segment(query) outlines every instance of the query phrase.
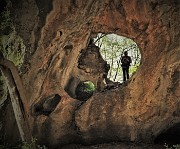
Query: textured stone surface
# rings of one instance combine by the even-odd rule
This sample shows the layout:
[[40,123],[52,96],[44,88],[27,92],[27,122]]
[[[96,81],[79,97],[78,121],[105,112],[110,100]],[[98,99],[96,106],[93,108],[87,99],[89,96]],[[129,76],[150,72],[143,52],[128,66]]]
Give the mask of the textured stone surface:
[[[34,136],[38,139],[39,143],[49,146],[57,146],[61,144],[79,143],[81,142],[89,144],[99,142],[119,140],[132,141],[151,141],[161,133],[176,124],[180,123],[179,111],[180,95],[180,30],[180,3],[176,0],[172,1],[166,0],[161,1],[151,0],[144,1],[130,0],[106,0],[102,1],[90,0],[65,0],[43,1],[39,3],[33,0],[29,0],[18,3],[12,3],[16,18],[14,18],[18,31],[24,40],[27,50],[24,64],[22,68],[24,71],[21,75],[29,105],[29,109],[42,99],[54,94],[60,94],[61,100],[54,110],[49,116],[39,115],[37,116],[29,115]],[[90,37],[100,32],[105,33],[113,33],[131,38],[137,43],[140,49],[142,57],[142,63],[135,75],[133,75],[128,84],[119,88],[100,93],[97,93],[83,104],[79,101],[73,98],[73,90],[80,81],[90,80],[97,83],[100,76],[100,83],[102,83],[102,75],[98,72],[104,65],[101,66],[93,63],[104,61],[100,59],[93,61],[97,54],[89,56],[87,62],[91,61],[92,64],[83,69],[79,69],[79,62],[81,55],[81,50],[90,53],[87,48]],[[91,70],[91,66],[98,66],[95,74]],[[72,96],[68,91],[72,91]]]

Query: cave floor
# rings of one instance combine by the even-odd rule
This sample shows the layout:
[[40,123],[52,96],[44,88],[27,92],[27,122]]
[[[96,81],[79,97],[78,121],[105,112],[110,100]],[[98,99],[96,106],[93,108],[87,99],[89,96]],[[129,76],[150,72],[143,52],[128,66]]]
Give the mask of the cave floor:
[[74,145],[69,145],[62,148],[63,149],[164,149],[166,148],[162,145],[154,144],[145,144],[141,143],[137,144],[133,143],[126,142],[128,143],[119,142],[117,143],[111,143],[99,144],[90,146]]

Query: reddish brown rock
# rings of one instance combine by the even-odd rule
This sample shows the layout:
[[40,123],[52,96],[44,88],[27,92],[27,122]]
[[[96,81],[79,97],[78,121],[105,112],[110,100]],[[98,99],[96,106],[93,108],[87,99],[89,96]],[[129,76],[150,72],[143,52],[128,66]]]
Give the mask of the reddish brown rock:
[[[145,1],[129,0],[106,0],[102,1],[88,0],[79,0],[75,1],[65,0],[61,1],[57,0],[52,1],[48,0],[39,2],[34,0],[30,0],[25,2],[12,4],[14,9],[18,16],[14,18],[18,32],[22,37],[27,47],[26,58],[22,68],[23,73],[21,77],[24,85],[26,97],[28,100],[28,108],[31,109],[34,105],[50,95],[57,94],[61,96],[61,100],[53,111],[47,116],[42,114],[34,116],[29,113],[29,117],[33,134],[38,140],[42,144],[50,146],[57,146],[61,144],[79,143],[82,142],[90,144],[95,141],[99,142],[120,140],[133,141],[153,141],[160,134],[176,124],[180,124],[179,108],[180,98],[180,30],[180,21],[179,17],[180,13],[180,4],[178,0],[171,1],[167,0],[161,1],[149,0]],[[140,49],[142,57],[142,63],[135,75],[133,75],[126,86],[100,93],[97,93],[83,104],[79,101],[75,99],[74,92],[77,85],[80,81],[89,80],[95,83],[99,81],[103,84],[103,79],[102,74],[105,70],[103,69],[105,62],[95,54],[88,55],[91,49],[87,49],[90,37],[99,32],[106,33],[113,33],[131,38],[137,43]],[[85,65],[89,61],[93,63],[90,66],[78,64],[81,56],[81,51],[84,51]]]

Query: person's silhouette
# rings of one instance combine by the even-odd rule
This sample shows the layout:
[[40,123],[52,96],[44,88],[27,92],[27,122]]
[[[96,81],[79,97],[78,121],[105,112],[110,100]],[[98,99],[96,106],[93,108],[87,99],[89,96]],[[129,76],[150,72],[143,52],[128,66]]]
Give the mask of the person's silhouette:
[[132,61],[130,56],[128,56],[128,52],[126,50],[124,53],[124,56],[122,56],[121,61],[122,65],[121,63],[123,74],[123,82],[124,82],[129,79],[129,68],[130,64]]

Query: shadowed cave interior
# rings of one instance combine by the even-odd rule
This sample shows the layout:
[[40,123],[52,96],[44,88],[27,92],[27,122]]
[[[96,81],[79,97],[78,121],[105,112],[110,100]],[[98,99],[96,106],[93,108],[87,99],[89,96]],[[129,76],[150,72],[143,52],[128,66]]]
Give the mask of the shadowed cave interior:
[[[127,50],[131,53],[129,49],[125,48],[120,50],[113,53],[118,53],[115,57],[111,57],[109,62],[107,62],[107,60],[104,55],[102,57],[102,53],[101,50],[103,46],[100,42],[99,45],[95,45],[97,44],[91,45],[91,46],[87,45],[86,49],[81,49],[80,52],[79,59],[77,66],[75,73],[76,74],[68,75],[70,76],[65,83],[63,87],[63,88],[70,97],[75,98],[73,99],[68,99],[66,103],[68,106],[68,102],[75,101],[79,102],[78,100],[82,101],[84,101],[81,105],[87,107],[86,102],[91,97],[96,93],[102,95],[100,94],[105,95],[105,94],[101,92],[105,92],[112,89],[112,92],[114,91],[113,89],[117,89],[117,91],[119,87],[123,88],[123,89],[127,87],[131,88],[130,84],[132,80],[136,80],[136,75],[135,73],[140,64],[138,65],[134,62],[136,68],[131,72],[131,73],[133,77],[131,78],[124,84],[119,81],[117,76],[119,76],[123,74],[119,74],[121,68],[120,63],[119,57],[123,51]],[[46,94],[42,94],[42,97],[37,100],[39,101],[30,106],[32,116],[39,118],[38,116],[48,119],[45,123],[42,123],[44,127],[47,123],[49,127],[50,126],[52,117],[56,108],[62,103],[63,103],[64,98],[65,100],[64,95],[59,92],[53,91],[53,95],[51,91]],[[166,143],[170,145],[172,145],[180,143],[180,125],[179,123],[166,130],[162,131],[154,140],[154,143],[163,145]],[[160,41],[154,40],[149,40],[151,35],[153,37],[158,35],[162,35],[162,40],[163,44],[162,45],[165,44],[166,39],[163,39],[164,35],[164,30],[162,30],[162,33],[156,33],[156,31],[153,35],[149,33],[151,31],[147,30],[150,23],[147,20],[147,24],[142,21],[142,25],[135,19],[134,21],[133,19],[128,22],[129,24],[132,20],[132,26],[128,26],[127,28],[131,28],[137,31],[142,33],[141,36],[144,33],[147,33],[147,36],[142,36],[144,41],[145,45],[146,47],[147,42],[157,41],[161,44]],[[67,46],[62,46],[62,52],[60,53],[65,53],[64,57],[59,68],[62,69],[66,68],[67,64],[66,62],[71,58],[71,53],[73,53],[73,51],[77,46],[77,45],[68,41],[66,45]],[[174,69],[172,72],[176,72],[178,73],[174,73],[174,78],[172,82],[173,86],[178,84],[179,73],[178,69],[172,68]],[[80,110],[75,112],[79,112],[79,117],[77,116],[77,121],[78,119],[79,118],[79,126],[80,126],[82,130],[86,128],[81,123],[81,114],[85,114],[85,112],[83,113],[81,110],[77,109]],[[48,133],[52,135],[55,131],[53,133],[53,130],[57,130],[54,127],[56,123],[52,123],[52,128],[52,132],[45,127],[42,130],[46,129]],[[159,86],[162,88],[160,80],[161,81],[167,79],[167,78],[161,76],[161,78],[156,78],[158,79],[157,83],[159,80]],[[100,135],[101,133],[101,124],[100,127],[96,129],[98,130],[92,128],[92,134],[98,132],[100,129]],[[70,140],[74,140],[74,133],[76,133],[77,132],[73,132],[70,136],[70,137],[67,134],[67,140],[70,138]],[[74,118],[72,121],[70,118],[69,122],[72,122],[68,127],[66,123],[65,126],[66,126],[68,131],[70,126],[71,129],[71,124],[74,123]],[[59,36],[64,36],[66,30],[63,30],[63,35],[61,30],[60,32],[59,30]],[[118,124],[120,124],[120,130],[121,128],[121,123],[124,124],[123,121],[118,121]],[[151,79],[149,76],[148,80],[149,79],[147,83],[143,87],[149,83],[150,84]],[[155,48],[159,53],[161,53],[157,50],[162,48],[160,47],[152,47]],[[117,130],[115,126],[111,128],[115,130],[115,132],[114,130],[115,135]],[[53,140],[55,140],[58,138],[59,140],[63,139],[59,136]],[[67,129],[63,125],[62,130],[66,130]],[[99,29],[98,32],[104,30],[106,31],[106,29]],[[108,52],[113,51],[114,49],[115,48],[111,49],[110,48]],[[95,103],[99,100],[96,101],[92,100],[95,104],[93,105],[99,105]],[[108,74],[112,77],[110,79],[108,75],[107,76],[108,72],[111,72]],[[158,89],[157,89],[159,93],[160,94],[162,90]],[[127,133],[123,131],[119,134],[120,137],[122,133]],[[107,29],[109,33],[114,31]],[[101,114],[97,119],[101,120]],[[85,45],[86,44],[81,41],[80,45],[81,44]],[[114,135],[111,131],[110,133],[107,133],[107,135],[111,134]],[[139,54],[143,53],[141,48],[141,52],[138,51]],[[56,133],[55,137],[58,133],[60,134],[64,131]],[[102,138],[102,142],[106,140],[107,139]],[[158,69],[161,69],[161,65],[159,65]],[[65,114],[69,112],[68,110],[64,112]],[[61,120],[66,120],[66,116]],[[110,68],[108,67],[109,63],[111,63]],[[111,65],[116,64],[115,68]],[[71,110],[72,114],[74,117],[73,109],[72,111]],[[149,61],[148,62],[150,67],[151,62]],[[99,107],[93,106],[97,108],[95,109],[100,109]],[[47,141],[48,139],[48,135],[42,137],[47,137]],[[174,4],[178,3],[174,0]],[[119,47],[121,46],[115,44],[113,44]],[[151,111],[151,109],[149,110],[148,108],[147,112]],[[97,117],[95,112],[95,116],[91,118]],[[152,54],[147,52],[146,55],[150,54]],[[116,102],[113,106],[117,105],[117,103]],[[121,140],[118,137],[117,141]],[[87,78],[88,75],[92,77]],[[152,79],[157,79],[154,77],[152,77]],[[87,113],[86,108],[85,107],[84,109]],[[39,130],[40,133],[44,131]],[[106,53],[107,51],[104,50],[104,53]],[[171,88],[168,86],[165,87],[169,87],[169,91]],[[156,46],[156,43],[152,44]],[[170,60],[173,57],[169,57]],[[151,63],[156,63],[157,61],[153,62]],[[171,63],[167,63],[168,66]],[[124,117],[120,117],[124,120]],[[88,123],[87,125],[87,131],[88,129]],[[112,129],[108,129],[109,132]],[[132,132],[132,138],[134,137]],[[147,133],[142,134],[145,136],[146,134]],[[62,104],[64,109],[65,106]],[[92,112],[93,115],[93,109],[90,113]],[[146,112],[144,117],[145,118],[146,116]],[[160,26],[157,30],[161,28]],[[120,34],[118,30],[116,31]],[[152,67],[156,65],[151,65]],[[81,76],[79,78],[79,75],[83,75]],[[97,76],[100,78],[95,78]],[[168,48],[170,49],[169,51],[173,49]],[[40,3],[37,5],[41,5]],[[155,7],[152,9],[155,9],[156,5]],[[171,27],[169,24],[169,28]],[[134,60],[137,58],[136,56]],[[158,94],[154,94],[155,96]],[[73,100],[75,99],[79,99],[77,100]],[[153,101],[151,102],[155,102],[157,101]],[[75,105],[77,104],[73,104],[71,105]],[[152,107],[154,106],[152,103]],[[137,107],[133,107],[131,108],[135,108]],[[173,62],[172,65],[170,66],[173,66]],[[147,63],[146,66],[148,66]],[[115,70],[115,72],[112,71]],[[98,113],[102,112],[100,111],[101,112],[97,112]],[[117,139],[112,140],[113,141]],[[163,23],[165,22],[160,22]],[[90,36],[89,39],[91,38]],[[152,56],[153,58],[153,53]],[[163,105],[166,106],[168,105]],[[53,113],[52,115],[50,114]],[[148,112],[147,115],[148,117]],[[70,117],[68,114],[67,115]],[[150,113],[149,116],[151,115]],[[90,119],[93,120],[95,119]],[[114,120],[109,120],[112,121]],[[87,133],[88,135],[88,130]],[[136,138],[136,133],[135,136]],[[139,135],[138,133],[137,136]]]
[[180,123],[177,124],[170,128],[166,130],[156,137],[154,141],[155,144],[159,144],[164,145],[166,142],[166,144],[171,145],[180,144]]
[[40,100],[39,102],[32,106],[32,115],[33,115],[37,116],[43,114],[41,115],[45,115],[47,116],[52,112],[53,112],[56,107],[60,101],[61,100],[61,96],[57,94],[55,94],[50,96],[49,96]]

